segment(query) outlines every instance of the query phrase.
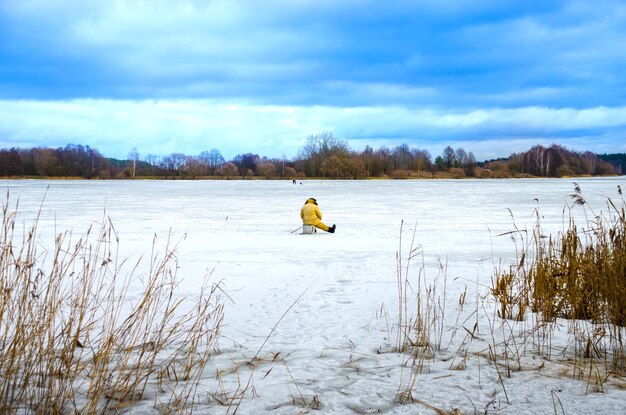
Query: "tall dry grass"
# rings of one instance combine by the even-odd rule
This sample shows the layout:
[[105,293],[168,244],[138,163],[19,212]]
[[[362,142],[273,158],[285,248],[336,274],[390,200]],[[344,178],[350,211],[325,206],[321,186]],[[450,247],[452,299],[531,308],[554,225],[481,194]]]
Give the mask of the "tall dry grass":
[[[486,295],[480,294],[480,283],[476,285],[476,309],[461,319],[468,287],[459,297],[456,320],[451,327],[444,327],[446,312],[446,267],[440,264],[439,277],[426,279],[421,245],[415,243],[415,229],[407,250],[403,245],[401,224],[400,244],[396,257],[396,276],[398,300],[395,351],[409,354],[401,371],[395,402],[402,404],[421,402],[414,395],[418,377],[439,360],[450,361],[450,370],[465,370],[468,360],[476,359],[480,385],[481,359],[494,369],[506,401],[510,403],[506,382],[516,372],[523,370],[540,370],[547,361],[559,360],[561,373],[585,380],[594,391],[602,391],[604,383],[614,375],[623,376],[625,368],[624,337],[626,331],[626,204],[618,187],[618,201],[607,199],[606,208],[597,214],[587,205],[577,184],[571,198],[573,202],[565,211],[563,231],[554,235],[544,235],[538,211],[536,226],[530,231],[517,228],[504,234],[515,242],[516,257],[512,265],[503,269],[501,263],[495,266],[494,277]],[[583,208],[584,226],[580,227],[573,218],[580,212]],[[547,359],[538,367],[534,358],[538,354]],[[466,333],[461,342],[453,342],[457,332]],[[442,342],[443,331],[450,333],[448,342]],[[447,350],[452,344],[459,347],[450,354]],[[495,297],[497,304],[496,309],[491,308]],[[413,267],[421,259],[421,266]],[[443,284],[438,282],[443,275]]]
[[[624,343],[626,331],[626,207],[621,190],[618,185],[618,201],[609,198],[603,211],[596,214],[587,204],[579,187],[576,183],[566,222],[567,228],[555,235],[543,236],[539,220],[532,234],[529,246],[522,251],[518,264],[496,274],[491,292],[499,303],[499,317],[506,319],[522,320],[531,310],[536,321],[534,341],[539,351],[545,355],[552,355],[552,334],[559,318],[569,322],[569,332],[573,338],[570,343],[573,347],[574,365],[579,367],[573,372],[580,376],[589,372],[591,367],[604,363],[606,373],[616,372],[623,373],[626,368]],[[572,209],[583,209],[586,220],[582,228],[573,219]]]
[[[429,370],[428,365],[435,359],[436,353],[449,347],[457,331],[453,332],[447,345],[442,344],[445,328],[447,269],[443,264],[439,264],[437,276],[429,279],[426,275],[422,245],[416,243],[417,224],[413,229],[412,236],[405,255],[403,244],[404,221],[400,226],[399,246],[396,255],[396,277],[398,301],[398,306],[396,327],[397,331],[394,351],[409,354],[409,360],[402,366],[410,371],[407,377],[402,369],[400,382],[395,398],[395,402],[402,404],[419,402],[412,395],[419,374]],[[464,293],[459,300],[460,310],[465,302]],[[417,260],[419,264],[416,271],[414,264]],[[443,293],[437,290],[443,285]]]
[[[70,231],[57,234],[53,246],[41,248],[37,221],[20,235],[16,221],[18,204],[10,209],[8,196],[4,204],[0,243],[0,412],[67,413],[95,414],[127,409],[136,404],[148,402],[164,412],[189,413],[200,401],[199,380],[211,354],[216,348],[223,317],[223,305],[219,286],[206,284],[196,299],[184,299],[177,296],[177,245],[168,238],[161,254],[155,237],[147,271],[140,272],[141,259],[134,266],[121,259],[118,250],[119,238],[112,223],[105,219],[100,226],[91,228],[78,239]],[[138,281],[142,281],[143,293],[134,296],[129,287]]]

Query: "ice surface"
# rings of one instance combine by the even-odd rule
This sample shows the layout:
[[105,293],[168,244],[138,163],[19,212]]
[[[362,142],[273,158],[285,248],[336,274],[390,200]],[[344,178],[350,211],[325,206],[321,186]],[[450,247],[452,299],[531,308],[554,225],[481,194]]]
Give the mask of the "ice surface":
[[[119,234],[122,255],[135,259],[149,254],[154,235],[164,242],[170,232],[175,240],[181,240],[178,248],[180,295],[194,296],[208,272],[214,282],[221,281],[232,300],[227,306],[220,354],[216,355],[202,383],[212,414],[229,412],[207,397],[220,391],[215,376],[218,370],[232,372],[223,379],[226,392],[234,392],[239,382],[247,382],[250,371],[243,367],[236,374],[231,370],[252,357],[267,339],[259,355],[263,357],[279,356],[278,360],[262,362],[251,378],[255,393],[247,395],[238,413],[296,413],[309,410],[293,404],[301,398],[319,400],[320,413],[434,413],[426,404],[452,412],[458,408],[461,413],[561,413],[561,404],[565,414],[626,413],[626,391],[608,381],[602,393],[592,393],[587,382],[558,374],[557,369],[542,369],[540,358],[500,382],[492,363],[475,350],[461,370],[449,370],[459,355],[466,333],[453,332],[455,327],[471,328],[475,320],[488,327],[494,306],[486,297],[494,268],[515,262],[516,250],[510,236],[497,236],[515,229],[532,229],[538,214],[547,233],[566,227],[575,181],[579,184],[590,208],[598,211],[605,207],[606,197],[617,198],[617,184],[626,189],[625,177],[581,179],[358,181],[270,181],[0,181],[2,192],[9,188],[11,201],[19,200],[19,216],[29,226],[43,204],[38,227],[43,246],[48,246],[54,234],[71,228],[77,236],[109,216]],[[442,299],[444,279],[446,284],[446,309],[442,344],[448,347],[428,359],[413,388],[413,398],[422,401],[402,406],[393,402],[399,388],[406,386],[410,373],[411,355],[390,352],[395,342],[398,304],[396,252],[406,259],[415,229],[414,247],[421,246],[409,272],[415,290],[421,275],[423,285],[438,283],[438,296]],[[327,225],[337,224],[336,234],[300,235],[299,209],[308,197],[316,197]],[[468,297],[459,315],[458,297],[467,289]],[[151,413],[151,402],[135,409],[133,413]],[[580,221],[584,220],[584,211],[578,206],[571,211]],[[492,336],[485,329],[480,335]]]

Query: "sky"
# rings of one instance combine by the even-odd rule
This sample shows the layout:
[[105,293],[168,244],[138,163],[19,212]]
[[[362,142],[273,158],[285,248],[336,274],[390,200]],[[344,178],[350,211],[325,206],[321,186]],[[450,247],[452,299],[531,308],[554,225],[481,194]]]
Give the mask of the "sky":
[[134,147],[141,156],[180,153],[192,156],[216,147],[227,160],[242,152],[290,159],[296,157],[309,136],[328,131],[355,150],[405,145],[429,151],[434,158],[448,146],[472,151],[478,160],[506,157],[536,145],[560,144],[572,150],[602,153],[626,152],[626,2],[619,0],[571,1],[379,0],[118,0],[0,0],[0,148],[60,147],[70,143],[91,146],[107,157],[126,158]]

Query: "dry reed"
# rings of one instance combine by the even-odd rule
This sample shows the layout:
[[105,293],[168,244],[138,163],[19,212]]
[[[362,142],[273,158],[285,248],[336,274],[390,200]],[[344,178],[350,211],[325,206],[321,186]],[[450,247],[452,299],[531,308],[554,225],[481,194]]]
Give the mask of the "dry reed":
[[[147,273],[140,273],[140,260],[132,267],[119,257],[117,232],[111,222],[105,219],[100,227],[89,229],[85,235],[75,241],[71,232],[57,234],[52,248],[42,250],[36,221],[19,239],[16,233],[17,204],[11,209],[6,195],[0,241],[0,412],[79,413],[91,414],[128,409],[138,402],[153,400],[153,405],[163,412],[188,413],[199,401],[198,384],[211,353],[216,347],[223,316],[220,285],[206,285],[196,300],[188,301],[176,296],[177,271],[176,245],[168,238],[163,255],[159,254],[155,237]],[[130,285],[139,278],[143,280],[143,294],[131,298]]]
[[[559,318],[569,322],[568,334],[573,338],[568,344],[573,345],[574,376],[592,378],[600,365],[606,373],[623,372],[626,368],[624,353],[624,338],[626,323],[626,204],[618,187],[619,202],[607,198],[606,210],[597,214],[588,205],[576,183],[565,230],[555,235],[543,236],[539,219],[527,247],[523,249],[519,263],[507,270],[496,274],[491,292],[499,303],[499,316],[504,319],[523,320],[530,309],[535,320],[534,341],[538,351],[549,358],[552,353],[552,336]],[[573,218],[573,209],[582,209],[586,219],[583,229],[579,227]]]
[[[425,370],[424,366],[434,359],[436,353],[442,349],[446,303],[446,267],[440,264],[438,276],[430,282],[426,278],[422,246],[415,243],[417,225],[413,230],[407,256],[403,256],[402,236],[403,232],[403,221],[400,227],[400,237],[399,246],[396,256],[396,276],[398,299],[398,309],[397,332],[395,351],[410,354],[410,365],[406,362],[401,373],[401,378],[395,399],[396,403],[405,404],[415,402],[412,393],[417,380],[417,376]],[[444,278],[443,287],[443,297],[438,294],[439,279],[442,273]],[[421,263],[415,276],[412,267],[415,259],[421,259]],[[409,367],[409,377],[404,381],[404,367]]]

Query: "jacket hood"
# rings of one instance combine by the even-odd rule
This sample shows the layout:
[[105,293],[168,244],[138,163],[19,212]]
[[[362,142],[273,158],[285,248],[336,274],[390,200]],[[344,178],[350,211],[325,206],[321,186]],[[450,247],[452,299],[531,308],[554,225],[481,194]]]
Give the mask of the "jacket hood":
[[317,202],[315,198],[310,198],[305,201],[305,204],[313,204],[317,205]]

